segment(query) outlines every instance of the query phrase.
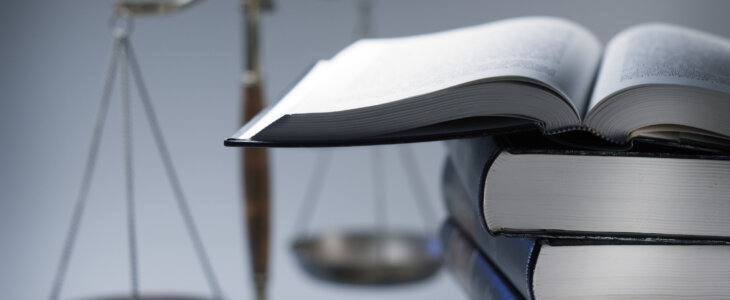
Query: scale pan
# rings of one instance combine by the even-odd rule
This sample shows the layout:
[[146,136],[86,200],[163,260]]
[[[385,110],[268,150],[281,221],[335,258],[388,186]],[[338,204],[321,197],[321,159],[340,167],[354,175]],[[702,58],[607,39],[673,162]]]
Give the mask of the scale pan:
[[93,298],[89,299],[98,300],[155,300],[204,300],[212,298],[199,297],[187,296],[165,295],[158,295],[156,296],[142,296],[138,298],[134,298],[130,296],[103,297],[97,298]]
[[383,285],[407,283],[425,279],[436,273],[439,269],[441,264],[442,252],[440,241],[435,237],[428,237],[412,233],[398,232],[377,233],[360,231],[361,232],[332,232],[296,239],[292,247],[298,261],[302,268],[311,275],[322,280],[340,283],[364,285]]

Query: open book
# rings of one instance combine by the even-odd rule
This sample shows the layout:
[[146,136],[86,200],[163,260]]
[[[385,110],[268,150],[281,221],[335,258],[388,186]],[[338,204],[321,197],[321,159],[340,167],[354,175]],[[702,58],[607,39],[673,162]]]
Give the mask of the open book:
[[629,28],[615,36],[604,50],[597,38],[583,27],[567,20],[550,17],[523,17],[437,33],[399,38],[361,40],[344,49],[330,60],[321,61],[278,103],[262,113],[225,142],[230,146],[310,146],[391,143],[440,139],[465,135],[505,133],[537,129],[552,139],[604,146],[630,147],[632,140],[638,139],[724,148],[730,147],[730,41],[710,34],[666,24],[646,24]]

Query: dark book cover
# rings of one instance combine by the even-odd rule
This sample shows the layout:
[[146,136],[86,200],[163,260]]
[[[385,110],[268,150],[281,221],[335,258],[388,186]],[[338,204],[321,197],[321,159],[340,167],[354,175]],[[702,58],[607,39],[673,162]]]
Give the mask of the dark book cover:
[[461,229],[450,221],[445,221],[441,230],[441,237],[445,252],[445,263],[447,267],[471,299],[514,300],[525,299],[521,293],[516,290],[499,269],[480,253],[464,233],[461,232]]
[[465,186],[467,196],[472,200],[473,208],[478,214],[477,219],[489,233],[501,235],[552,238],[604,239],[615,240],[626,239],[633,242],[642,239],[649,241],[666,241],[673,242],[677,239],[683,239],[690,243],[694,243],[701,239],[703,243],[723,243],[730,238],[721,236],[685,236],[674,234],[659,234],[632,232],[598,232],[555,230],[537,230],[533,231],[515,230],[504,230],[500,231],[492,230],[485,221],[484,210],[484,203],[486,179],[494,160],[503,152],[517,155],[526,154],[543,154],[554,155],[612,157],[645,157],[675,159],[689,159],[726,161],[730,160],[730,156],[691,149],[680,149],[673,146],[641,143],[636,144],[636,151],[579,150],[541,137],[533,133],[525,133],[505,136],[486,137],[452,140],[446,142],[447,148],[452,166],[454,174]]
[[476,249],[498,269],[526,299],[534,299],[533,278],[535,269],[542,247],[547,246],[623,245],[729,245],[727,241],[660,238],[648,238],[609,236],[570,236],[528,237],[509,235],[494,235],[489,232],[477,206],[480,198],[470,196],[466,184],[462,182],[455,166],[451,159],[447,159],[444,169],[442,181],[442,187],[445,204],[453,222],[474,245]]
[[475,208],[475,203],[470,199],[476,199],[468,195],[464,186],[456,174],[456,170],[452,162],[448,159],[444,168],[442,185],[443,195],[447,210],[459,228],[463,230],[468,237],[482,253],[498,266],[505,276],[517,289],[524,298],[531,298],[531,267],[534,263],[539,248],[535,239],[531,238],[514,238],[502,236],[496,236],[489,234],[484,222],[478,217],[479,213]]

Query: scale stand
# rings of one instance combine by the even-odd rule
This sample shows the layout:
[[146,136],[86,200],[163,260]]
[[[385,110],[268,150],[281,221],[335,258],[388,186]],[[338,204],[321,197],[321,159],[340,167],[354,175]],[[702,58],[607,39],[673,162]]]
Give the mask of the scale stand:
[[119,72],[123,136],[126,189],[127,217],[131,290],[129,296],[98,299],[203,299],[193,297],[169,296],[141,297],[139,289],[139,278],[137,270],[137,244],[135,218],[132,143],[132,124],[129,74],[131,74],[138,92],[160,156],[171,185],[175,198],[188,233],[212,294],[212,299],[223,299],[222,293],[196,227],[186,199],[166,145],[144,82],[129,38],[132,28],[131,14],[115,16],[112,22],[114,37],[111,56],[104,83],[102,95],[96,118],[81,185],[75,205],[70,225],[67,233],[58,267],[56,271],[52,288],[48,298],[54,300],[59,298],[70,260],[78,230],[80,225],[92,179],[107,114],[109,108],[115,75]]

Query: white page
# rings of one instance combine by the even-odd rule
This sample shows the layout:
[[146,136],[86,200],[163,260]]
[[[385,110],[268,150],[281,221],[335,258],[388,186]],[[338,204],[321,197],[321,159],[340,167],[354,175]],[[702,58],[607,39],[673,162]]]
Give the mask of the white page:
[[322,86],[312,89],[311,93],[293,109],[292,113],[310,113],[339,111],[377,105],[428,93],[454,86],[479,80],[508,78],[544,83],[575,102],[576,111],[580,114],[588,98],[587,94],[599,60],[600,45],[597,39],[582,27],[562,19],[546,17],[530,17],[513,19],[439,33],[403,38],[368,40],[362,40],[345,49],[331,60],[330,79]]
[[[297,85],[293,88],[270,110],[260,117],[259,121],[255,122],[253,126],[244,131],[237,132],[233,137],[239,139],[251,139],[254,135],[280,118],[285,115],[295,106],[302,101],[303,97],[309,93],[309,89],[319,86],[328,79],[328,61],[321,60],[307,73]],[[246,127],[241,128],[245,129]]]
[[610,95],[628,88],[650,84],[666,84],[690,86],[730,93],[730,40],[694,30],[666,24],[645,24],[630,28],[620,33],[608,44],[590,106],[592,107]]

